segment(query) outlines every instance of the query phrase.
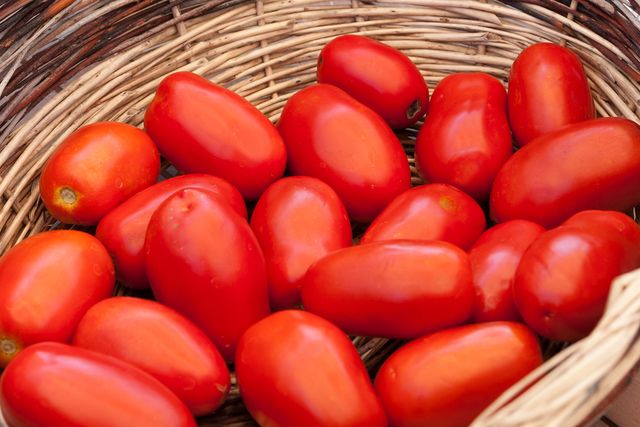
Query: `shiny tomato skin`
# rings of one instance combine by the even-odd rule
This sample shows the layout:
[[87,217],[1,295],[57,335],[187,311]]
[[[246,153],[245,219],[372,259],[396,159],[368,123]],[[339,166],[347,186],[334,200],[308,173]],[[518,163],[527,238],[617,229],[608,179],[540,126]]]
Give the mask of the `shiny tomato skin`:
[[426,184],[411,189],[397,196],[370,225],[360,241],[362,244],[377,241],[402,239],[415,240],[440,240],[452,243],[467,251],[487,226],[483,210],[473,198],[454,187],[446,184]]
[[80,322],[72,341],[73,345],[111,356],[137,367],[156,378],[179,397],[195,416],[204,415],[213,411],[220,406],[226,397],[230,384],[230,375],[224,360],[209,338],[189,320],[174,310],[154,301],[130,297],[114,297],[102,301],[90,308]]
[[539,223],[546,228],[556,227],[578,211],[591,209],[627,211],[640,203],[640,125],[624,118],[600,118],[567,126],[557,131],[544,135],[516,152],[505,164],[494,181],[491,196],[491,215],[498,223],[514,219],[524,219]]
[[508,111],[510,124],[518,146],[524,146],[540,136],[558,129],[566,125],[595,118],[595,109],[588,81],[580,58],[569,49],[552,43],[537,43],[523,50],[514,62],[510,72],[508,90]]
[[381,367],[375,379],[375,388],[388,416],[390,426],[418,426],[465,427],[502,393],[530,372],[542,364],[543,360],[537,339],[525,325],[512,322],[493,322],[463,326],[439,332],[417,339],[402,347],[390,356]]
[[313,264],[303,279],[301,291],[303,304],[306,310],[330,321],[349,334],[390,338],[412,339],[437,330],[458,325],[469,319],[473,308],[473,288],[470,264],[466,253],[452,244],[439,241],[422,242],[397,240],[380,242],[356,246],[335,252]]
[[429,113],[418,135],[415,148],[415,154],[418,170],[427,182],[447,183],[456,187],[482,202],[488,199],[493,181],[500,168],[513,152],[510,128],[506,113],[506,92],[500,81],[486,73],[456,73],[444,78],[434,90]]
[[406,154],[394,133],[378,115],[337,87],[324,84],[315,84],[295,93],[287,102],[277,125],[287,147],[289,169],[292,174],[311,176],[322,180],[334,189],[343,202],[352,220],[359,222],[369,222],[397,195],[410,188],[410,171]]
[[297,176],[284,178],[275,182],[263,193],[252,214],[250,225],[260,244],[266,260],[271,305],[272,309],[292,308],[300,303],[300,282],[310,265],[331,252],[352,245],[351,225],[344,206],[335,192],[326,183],[314,178]]
[[236,187],[246,199],[257,199],[268,185],[283,175],[286,163],[286,152],[282,139],[273,124],[257,109],[242,97],[198,75],[188,72],[176,72],[162,80],[151,103],[146,112],[144,120],[145,128],[163,155],[180,170],[187,173],[206,173],[223,178]]
[[512,288],[516,270],[525,251],[545,230],[541,225],[525,220],[512,220],[495,226],[484,232],[469,251],[469,258],[471,265],[475,294],[475,306],[473,316],[474,322],[506,321],[516,321],[521,319],[514,301]]
[[619,275],[640,267],[640,227],[630,218],[618,212],[585,211],[578,214],[560,226],[541,235],[524,254],[516,273],[514,284],[514,299],[524,321],[539,334],[549,339],[563,341],[575,341],[589,334],[603,314],[612,280]]
[[56,219],[67,224],[94,225],[106,214],[131,196],[156,182],[160,166],[159,152],[153,142],[145,132],[133,126],[124,123],[110,122],[99,122],[82,127],[67,137],[55,151],[44,166],[40,180],[40,194],[46,208]]
[[152,214],[163,201],[175,192],[185,188],[201,188],[215,193],[241,216],[246,219],[247,212],[244,200],[238,190],[226,181],[220,178],[205,174],[187,174],[162,181],[138,193],[108,213],[99,223],[96,230],[96,236],[105,246],[115,261],[118,279],[127,286],[134,289],[144,289],[149,287],[144,261],[144,241],[147,227]]
[[163,202],[152,216],[147,231],[145,242],[145,263],[152,290],[158,301],[176,310],[191,320],[207,334],[227,361],[232,361],[239,338],[248,327],[269,314],[269,302],[265,261],[258,242],[246,221],[214,194],[205,190],[187,188],[176,193]]
[[71,230],[55,230],[41,233],[27,238],[8,251],[0,260],[0,366],[8,363],[21,348],[43,341],[69,342],[80,319],[92,305],[110,296],[113,291],[115,281],[113,264],[105,248],[95,237],[83,232]]
[[299,427],[344,426],[382,427],[387,425],[384,412],[375,394],[367,372],[353,344],[341,330],[329,322],[308,312],[293,310],[286,310],[275,313],[252,326],[243,336],[238,346],[235,366],[239,388],[244,404],[260,426]]
[[317,76],[318,82],[337,86],[381,116],[392,128],[402,128],[410,126],[424,116],[429,107],[429,95],[427,85],[419,70],[407,56],[395,48],[364,36],[349,34],[336,37],[322,49],[318,59]]
[[0,402],[5,419],[10,427],[46,426],[51,427],[118,427],[125,426],[148,427],[195,427],[196,423],[186,407],[170,390],[148,374],[126,363],[106,355],[60,343],[45,342],[37,344],[23,351],[4,372],[0,384]]

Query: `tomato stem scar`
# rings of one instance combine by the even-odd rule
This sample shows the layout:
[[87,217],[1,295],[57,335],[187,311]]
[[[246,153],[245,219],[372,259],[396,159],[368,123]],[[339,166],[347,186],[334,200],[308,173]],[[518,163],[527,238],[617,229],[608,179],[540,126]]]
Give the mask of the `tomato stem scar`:
[[63,187],[60,191],[60,196],[63,201],[68,204],[73,204],[77,201],[77,197],[75,192],[70,188],[66,187]]

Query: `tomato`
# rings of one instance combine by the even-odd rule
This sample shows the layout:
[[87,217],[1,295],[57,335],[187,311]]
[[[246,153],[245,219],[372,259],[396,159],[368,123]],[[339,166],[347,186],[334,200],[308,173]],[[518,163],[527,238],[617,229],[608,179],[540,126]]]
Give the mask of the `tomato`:
[[164,156],[180,170],[189,173],[206,173],[221,177],[239,189],[246,199],[257,199],[268,185],[283,175],[286,162],[286,151],[281,138],[273,124],[257,109],[242,97],[193,73],[187,72],[176,72],[166,77],[160,84],[144,118],[145,128]]
[[108,355],[129,363],[150,374],[164,384],[184,402],[194,415],[204,415],[215,410],[225,400],[230,384],[230,374],[221,355],[207,336],[190,321],[172,309],[153,301],[128,297],[117,297],[104,300],[90,308],[80,322],[73,338],[73,345]]
[[492,184],[500,168],[512,153],[512,140],[506,113],[506,93],[501,82],[488,74],[480,73],[457,73],[444,78],[438,85],[433,94],[429,113],[418,135],[415,148],[415,156],[418,169],[426,181],[448,183],[460,189],[480,201],[488,200]]
[[524,254],[516,273],[514,284],[514,298],[522,317],[529,326],[541,335],[552,340],[575,341],[589,334],[603,314],[611,283],[616,276],[640,267],[640,227],[630,218],[618,212],[585,211],[571,218],[562,225],[541,235]]
[[509,119],[517,144],[522,147],[540,136],[558,129],[566,125],[595,118],[595,110],[587,78],[580,58],[569,49],[552,43],[537,43],[523,50],[513,63],[509,77],[508,108]]
[[0,402],[5,419],[10,427],[46,426],[51,427],[119,427],[123,426],[150,427],[195,427],[196,423],[186,407],[172,392],[148,374],[126,363],[105,355],[59,343],[41,343],[24,350],[9,366],[4,372],[0,384]]
[[338,87],[377,113],[393,128],[401,128],[411,126],[424,116],[429,106],[428,88],[419,70],[408,57],[398,50],[387,45],[363,36],[349,34],[336,37],[323,48],[318,58],[317,75],[318,82],[330,84]]
[[324,84],[316,84],[295,93],[287,102],[277,125],[286,145],[289,157],[289,168],[293,175],[305,175],[317,178],[330,185],[342,200],[352,220],[360,222],[369,222],[397,195],[410,188],[410,171],[408,161],[400,142],[390,128],[377,114],[336,87]]
[[486,226],[486,222],[483,210],[474,199],[456,188],[446,184],[428,184],[413,188],[396,197],[378,217],[370,225],[361,239],[361,243],[367,243],[377,241],[401,239],[418,240],[443,240],[454,244],[466,250],[471,246],[484,230]]
[[261,426],[299,427],[332,426],[364,427],[387,426],[385,416],[374,391],[366,369],[352,343],[344,333],[331,323],[313,314],[301,311],[288,310],[273,314],[257,323],[247,330],[240,341],[236,357],[236,373],[241,396],[248,410]]
[[177,191],[186,188],[201,188],[215,193],[241,216],[246,219],[247,213],[244,201],[239,191],[223,179],[204,174],[191,174],[171,178],[158,183],[138,193],[110,212],[100,222],[96,230],[96,236],[105,246],[115,261],[118,278],[121,282],[131,288],[138,289],[149,288],[147,274],[145,270],[143,246],[147,227],[152,214],[163,201]]
[[301,294],[305,309],[330,321],[352,335],[410,339],[441,329],[463,323],[471,316],[473,305],[473,289],[471,271],[467,254],[453,244],[437,241],[424,242],[414,241],[386,241],[351,247],[335,252],[318,261],[310,267],[302,282]]
[[547,228],[555,227],[580,210],[594,209],[627,211],[640,203],[640,126],[628,120],[620,118],[602,118],[567,126],[557,131],[545,135],[515,153],[505,164],[495,180],[491,196],[491,215],[498,223],[513,219],[524,219],[536,222]]
[[23,347],[43,341],[54,341],[65,342],[70,340],[77,324],[88,309],[97,302],[108,297],[114,290],[114,267],[106,250],[96,238],[86,233],[70,230],[59,230],[41,233],[25,239],[6,253],[0,260],[0,365],[6,365]]
[[463,326],[439,332],[416,340],[402,347],[389,357],[381,367],[375,379],[375,389],[384,407],[391,426],[418,426],[465,427],[490,404],[506,390],[544,362],[535,336],[524,325],[511,322],[493,322],[483,324]]
[[145,243],[145,263],[152,290],[157,300],[183,314],[201,328],[213,342],[227,361],[232,361],[239,338],[248,327],[269,314],[269,304],[265,260],[258,243],[246,221],[213,193],[204,190],[187,188],[176,193],[163,202],[152,216],[147,231]]
[[513,220],[494,226],[481,235],[469,252],[475,292],[475,305],[473,317],[474,322],[483,322],[505,320],[519,320],[520,317],[513,299],[512,287],[516,270],[525,251],[545,230],[541,225],[525,220]]
[[153,184],[158,176],[160,164],[158,150],[146,133],[128,124],[113,122],[101,122],[82,127],[67,137],[56,150],[44,166],[40,180],[40,194],[46,208],[59,221],[70,224],[95,225],[104,215],[134,194]]
[[300,281],[311,264],[329,253],[352,244],[351,226],[344,206],[335,192],[326,184],[314,178],[297,176],[284,178],[274,183],[263,193],[254,210],[251,219],[251,226],[260,244],[266,259],[269,284],[271,307],[275,309],[294,307],[300,303]]

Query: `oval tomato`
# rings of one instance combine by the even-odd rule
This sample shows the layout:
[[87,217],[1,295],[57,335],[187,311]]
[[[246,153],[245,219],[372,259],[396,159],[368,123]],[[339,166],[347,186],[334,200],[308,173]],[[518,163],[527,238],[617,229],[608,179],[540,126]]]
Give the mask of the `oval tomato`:
[[288,310],[273,314],[250,327],[239,342],[236,358],[236,374],[242,398],[248,410],[261,426],[299,427],[332,426],[366,427],[387,426],[385,415],[375,394],[367,372],[355,348],[346,335],[330,322],[307,312]]
[[130,426],[143,427],[195,427],[196,423],[186,407],[172,392],[151,376],[128,364],[111,357],[83,349],[57,343],[40,343],[25,350],[13,361],[3,373],[0,384],[0,401],[4,417],[10,427],[26,427],[37,426],[60,427],[79,426],[112,427]]
[[96,238],[86,233],[70,230],[59,230],[41,233],[25,239],[6,253],[0,260],[0,365],[6,365],[23,347],[42,341],[69,341],[81,318],[90,307],[111,294],[114,287],[114,267],[106,250]]
[[225,399],[230,385],[230,376],[224,360],[208,337],[190,321],[175,311],[154,301],[128,297],[117,297],[104,300],[90,308],[80,322],[73,338],[73,345],[91,350],[117,358],[139,368],[155,377],[179,397],[196,416],[210,413],[220,406]]
[[500,168],[512,153],[512,140],[506,113],[506,93],[502,83],[490,75],[482,73],[458,73],[447,76],[439,83],[433,94],[429,113],[418,135],[415,148],[415,156],[418,169],[426,181],[451,184],[480,201],[488,200],[492,184]]
[[523,220],[513,220],[495,226],[484,232],[469,251],[469,258],[471,265],[475,294],[475,306],[473,316],[475,322],[519,320],[520,316],[514,301],[512,288],[516,270],[525,251],[545,230],[542,226],[532,222]]
[[349,34],[336,37],[323,48],[318,58],[317,75],[318,82],[330,84],[338,87],[377,113],[393,128],[402,128],[412,125],[425,115],[429,106],[428,88],[419,70],[408,57],[398,50],[387,45],[363,36]]
[[410,171],[407,158],[398,139],[385,122],[370,109],[356,101],[339,88],[324,84],[317,84],[306,88],[296,93],[287,101],[278,124],[278,128],[286,144],[289,157],[289,168],[292,174],[312,176],[332,186],[343,202],[352,220],[360,222],[369,222],[395,197],[410,187]]
[[538,137],[567,125],[595,118],[595,110],[588,81],[580,58],[569,49],[552,43],[537,43],[523,50],[513,63],[509,77],[508,106],[509,119],[517,144],[522,147]]
[[301,295],[305,309],[332,322],[349,334],[380,337],[410,339],[441,329],[463,323],[470,317],[473,307],[473,291],[471,271],[467,253],[447,242],[388,241],[356,246],[332,253],[311,266],[302,281]]
[[515,153],[505,164],[495,180],[491,195],[491,215],[498,223],[513,219],[524,219],[536,222],[547,228],[555,227],[580,210],[595,209],[627,211],[640,203],[640,126],[633,122],[620,118],[601,118],[567,126],[557,131],[545,135]]
[[[552,340],[575,341],[589,334],[603,314],[611,283],[616,276],[640,267],[640,227],[630,218],[617,212],[584,211],[562,225],[541,235],[524,254],[516,273],[514,284],[514,299],[525,322],[541,335]],[[611,220],[603,220],[603,216],[611,216]]]
[[269,304],[265,261],[258,243],[247,222],[214,194],[205,190],[185,189],[176,193],[163,202],[152,216],[147,231],[145,243],[145,263],[152,290],[158,301],[177,310],[198,325],[215,344],[227,361],[232,361],[237,342],[244,331],[251,325],[269,314]]
[[44,166],[40,180],[40,194],[45,206],[54,217],[62,222],[71,224],[94,225],[106,214],[132,195],[153,184],[157,180],[160,164],[158,150],[146,133],[128,124],[113,122],[101,122],[82,127],[67,137],[55,151]]
[[542,363],[542,355],[536,338],[524,325],[510,322],[493,322],[484,324],[463,326],[439,332],[416,340],[400,348],[385,361],[375,378],[375,388],[392,426],[417,426],[466,427],[494,400],[510,387]]
[[314,178],[300,176],[284,178],[271,185],[263,194],[256,205],[251,218],[251,226],[260,244],[266,259],[271,306],[275,309],[292,307],[300,303],[300,281],[311,264],[329,253],[352,244],[351,226],[344,206],[335,192],[326,184]]
[[440,240],[452,243],[466,250],[471,246],[484,230],[486,226],[486,222],[483,210],[474,199],[456,188],[446,184],[427,184],[410,189],[396,197],[370,225],[361,239],[361,244],[377,241],[402,239],[415,240]]
[[257,199],[269,184],[282,176],[286,162],[286,151],[281,138],[273,124],[257,109],[242,97],[193,73],[187,72],[176,72],[162,80],[151,103],[146,112],[144,120],[145,128],[164,156],[183,172],[194,173],[208,173],[223,178],[235,186],[248,199]]
[[241,216],[246,219],[247,215],[245,203],[240,193],[231,184],[220,178],[204,174],[189,174],[168,179],[160,182],[138,193],[107,214],[99,223],[96,230],[96,236],[105,246],[115,261],[118,279],[128,287],[136,289],[143,289],[149,286],[144,263],[144,253],[143,249],[145,236],[148,224],[152,214],[164,200],[179,190],[187,188],[201,188],[215,193]]

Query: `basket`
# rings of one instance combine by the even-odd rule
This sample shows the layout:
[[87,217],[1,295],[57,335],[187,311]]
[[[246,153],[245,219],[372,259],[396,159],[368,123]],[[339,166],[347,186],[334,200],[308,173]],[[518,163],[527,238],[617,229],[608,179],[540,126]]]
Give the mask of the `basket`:
[[[0,195],[0,253],[31,234],[61,226],[48,215],[38,197],[37,181],[43,164],[64,137],[83,124],[104,120],[124,121],[141,127],[145,110],[160,80],[167,74],[181,69],[196,72],[243,95],[275,122],[286,100],[297,90],[315,81],[315,61],[322,46],[339,34],[358,33],[378,39],[407,53],[420,69],[431,89],[449,72],[486,71],[506,83],[510,65],[518,53],[531,42],[548,41],[567,45],[582,57],[591,85],[598,116],[618,115],[640,122],[640,4],[639,0],[530,0],[526,1],[404,0],[369,1],[351,0],[316,1],[310,0],[181,0],[52,0],[46,1],[0,0]],[[590,336],[568,347],[560,344],[545,344],[550,360],[505,393],[473,423],[473,427],[554,426],[581,426],[598,416],[628,381],[640,361],[640,269],[615,279],[604,317]],[[199,419],[201,425],[254,425],[234,387],[226,404],[213,415]],[[357,337],[353,339],[371,373],[400,344],[394,341]],[[411,164],[414,185],[420,183],[412,156],[418,126],[399,132]],[[176,171],[164,164],[163,175],[170,176]],[[134,293],[118,286],[118,295]]]

